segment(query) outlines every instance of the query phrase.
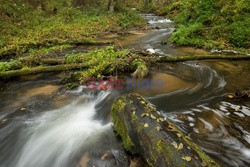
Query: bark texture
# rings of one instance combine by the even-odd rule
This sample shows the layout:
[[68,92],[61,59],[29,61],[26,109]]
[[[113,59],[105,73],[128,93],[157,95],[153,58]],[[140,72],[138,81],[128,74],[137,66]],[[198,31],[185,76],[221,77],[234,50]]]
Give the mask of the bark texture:
[[155,108],[139,95],[137,94],[130,94],[121,97],[113,104],[112,111],[112,116],[114,123],[114,127],[119,136],[121,136],[125,149],[129,151],[134,154],[138,154],[151,166],[158,167],[163,166],[165,167],[170,166],[174,166],[183,167],[181,166],[194,167],[209,166],[214,167],[219,166],[214,160],[207,155],[188,137],[184,135],[181,131],[168,121],[162,118],[158,113]]

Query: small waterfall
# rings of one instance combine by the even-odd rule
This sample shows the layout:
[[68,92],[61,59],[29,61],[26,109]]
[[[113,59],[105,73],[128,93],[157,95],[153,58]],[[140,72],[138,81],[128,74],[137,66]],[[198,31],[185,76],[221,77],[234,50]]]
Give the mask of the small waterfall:
[[102,91],[97,96],[90,93],[82,95],[79,99],[71,104],[59,109],[45,112],[24,122],[29,127],[20,133],[20,140],[21,142],[25,141],[22,147],[19,151],[17,158],[11,166],[16,167],[47,167],[51,166],[56,167],[64,167],[72,166],[70,160],[81,151],[98,141],[98,137],[111,128],[112,124],[110,123],[104,125],[98,121],[94,119],[96,112],[96,105],[105,99],[110,93]]

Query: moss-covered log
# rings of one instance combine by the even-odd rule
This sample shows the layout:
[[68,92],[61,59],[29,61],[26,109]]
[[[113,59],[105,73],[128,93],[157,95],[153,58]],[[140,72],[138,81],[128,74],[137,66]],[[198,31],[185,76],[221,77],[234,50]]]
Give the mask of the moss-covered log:
[[44,66],[33,68],[27,68],[18,70],[14,70],[2,72],[0,72],[0,79],[6,79],[19,76],[35,74],[43,73],[48,72],[55,72],[71,70],[78,69],[86,68],[90,66],[90,64],[88,63],[84,63],[80,64],[68,64],[64,65],[48,66]]
[[71,45],[88,45],[101,46],[113,44],[112,42],[108,42],[94,41],[88,39],[74,40],[73,39],[69,40],[53,39],[48,39],[50,40],[46,40],[34,43],[28,43],[21,45],[20,46],[6,49],[1,49],[0,52],[0,59],[4,58],[11,55],[12,56],[13,56],[27,52],[31,49],[39,48],[44,47],[49,47],[58,45],[62,45],[66,44]]
[[112,110],[112,116],[114,123],[114,127],[117,133],[121,136],[125,149],[135,154],[139,154],[150,166],[158,167],[163,166],[165,167],[170,166],[191,166],[195,166],[199,167],[204,166],[209,166],[214,167],[219,166],[216,162],[203,152],[197,145],[193,143],[191,139],[183,134],[181,131],[168,121],[161,117],[158,113],[155,108],[139,95],[137,94],[130,94],[125,96],[120,97],[113,105]]
[[40,60],[40,64],[43,63],[41,64],[55,65],[61,64],[65,64],[65,59],[63,58],[60,59],[56,58],[48,58],[46,59],[42,59]]
[[160,58],[156,61],[159,62],[163,63],[166,62],[177,62],[184,61],[201,60],[215,59],[219,59],[236,60],[245,60],[250,59],[250,56],[248,55],[226,55],[216,54],[214,55],[200,55],[184,56],[173,56],[175,57],[164,56],[158,57]]

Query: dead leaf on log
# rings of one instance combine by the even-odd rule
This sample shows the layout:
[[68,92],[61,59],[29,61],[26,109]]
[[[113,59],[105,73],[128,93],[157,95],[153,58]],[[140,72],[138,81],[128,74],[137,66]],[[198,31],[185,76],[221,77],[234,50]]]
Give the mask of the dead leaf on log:
[[160,125],[159,127],[158,125],[156,128],[157,131],[160,131],[161,129]]
[[193,159],[189,156],[185,156],[181,158],[185,160],[189,162]]
[[151,118],[155,120],[158,119],[152,114],[151,113]]
[[192,157],[197,160],[199,159],[197,156],[193,155]]
[[170,123],[167,129],[169,131],[174,131],[175,129],[175,127],[171,124]]
[[178,148],[178,144],[174,141],[172,144],[174,147],[175,148],[177,149]]
[[179,133],[177,133],[178,138],[181,138],[182,135]]
[[181,142],[178,147],[178,151],[179,150],[183,149],[183,144]]
[[185,136],[185,138],[191,141],[192,140],[189,136]]
[[164,118],[160,118],[158,119],[162,122],[165,121]]

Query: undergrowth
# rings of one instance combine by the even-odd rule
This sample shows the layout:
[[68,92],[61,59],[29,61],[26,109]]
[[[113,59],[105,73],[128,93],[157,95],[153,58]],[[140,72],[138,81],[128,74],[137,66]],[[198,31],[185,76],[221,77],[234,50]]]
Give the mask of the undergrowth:
[[83,71],[77,72],[72,76],[70,76],[71,79],[74,78],[74,80],[78,80],[82,83],[86,81],[88,77],[95,77],[100,79],[104,77],[105,76],[115,76],[119,73],[116,72],[127,72],[125,73],[132,72],[136,70],[138,70],[136,74],[139,73],[141,74],[140,77],[144,77],[147,73],[148,71],[146,63],[142,60],[140,59],[138,55],[134,54],[133,54],[128,50],[116,50],[114,46],[110,46],[103,49],[102,49],[91,51],[87,53],[75,53],[67,55],[66,56],[66,63],[81,63],[88,62],[90,66],[89,68]]
[[72,41],[82,41],[86,40],[88,43],[91,38],[110,30],[119,30],[122,28],[127,28],[135,26],[143,26],[145,23],[136,12],[128,10],[123,10],[119,13],[112,14],[108,14],[106,10],[106,5],[90,6],[86,7],[72,6],[71,0],[59,1],[46,0],[46,8],[41,5],[33,6],[28,1],[20,0],[0,0],[1,5],[0,6],[0,57],[6,55],[11,54],[15,55],[20,53],[29,52],[30,48],[48,47],[59,44],[66,44]]
[[172,34],[171,41],[177,44],[182,45],[201,47],[207,49],[241,48],[249,49],[250,45],[250,0],[176,0],[169,0],[164,6],[159,8],[157,12],[162,15],[168,15],[174,20],[177,25],[177,30]]

